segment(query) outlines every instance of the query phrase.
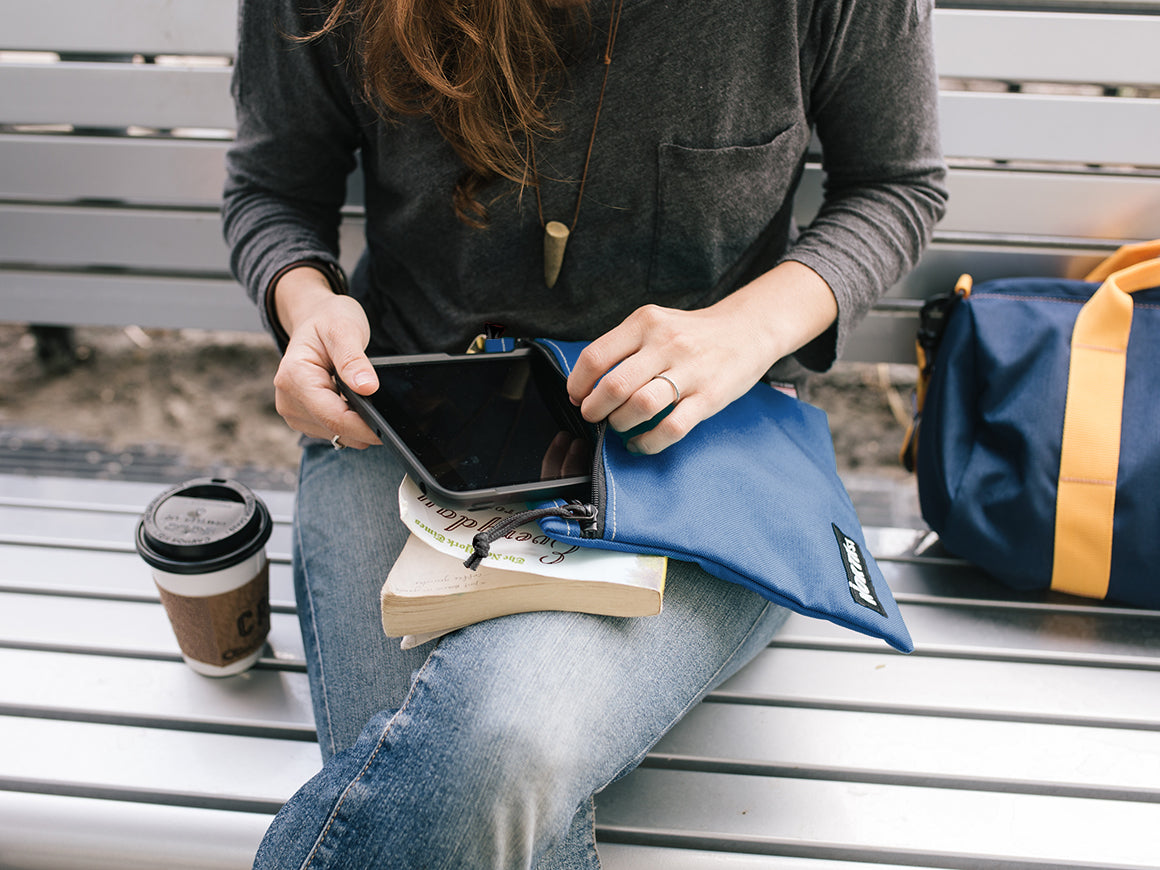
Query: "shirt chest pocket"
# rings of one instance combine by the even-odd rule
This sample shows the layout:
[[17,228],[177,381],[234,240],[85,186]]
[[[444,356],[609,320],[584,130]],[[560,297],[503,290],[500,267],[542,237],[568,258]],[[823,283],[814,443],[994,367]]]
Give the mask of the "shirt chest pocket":
[[705,293],[714,286],[726,270],[747,251],[782,206],[794,183],[807,137],[796,124],[779,133],[772,141],[759,145],[701,149],[661,143],[658,153],[659,166],[656,227],[649,283],[653,298]]

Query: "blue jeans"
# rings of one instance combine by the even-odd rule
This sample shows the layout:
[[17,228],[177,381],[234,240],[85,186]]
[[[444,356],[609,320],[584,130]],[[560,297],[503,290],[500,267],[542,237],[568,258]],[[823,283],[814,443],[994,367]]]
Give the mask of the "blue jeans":
[[714,578],[690,564],[671,561],[662,615],[635,620],[559,612],[521,614],[483,622],[404,653],[381,629],[378,596],[382,581],[407,535],[398,517],[396,493],[402,472],[387,449],[333,451],[328,443],[309,443],[304,450],[297,499],[294,558],[296,590],[324,767],[282,809],[268,831],[256,859],[255,868],[425,868],[599,868],[594,835],[593,794],[634,768],[660,737],[710,691],[764,648],[789,614],[747,590]]

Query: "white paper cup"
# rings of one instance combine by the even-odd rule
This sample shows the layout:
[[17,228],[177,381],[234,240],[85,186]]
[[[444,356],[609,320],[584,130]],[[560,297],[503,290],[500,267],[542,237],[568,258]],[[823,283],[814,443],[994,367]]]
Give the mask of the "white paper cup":
[[185,661],[197,672],[209,676],[227,676],[245,671],[257,661],[265,644],[270,624],[267,560],[264,547],[273,526],[264,503],[242,484],[221,479],[200,479],[187,482],[162,493],[148,506],[136,530],[137,551],[153,569],[153,576]]

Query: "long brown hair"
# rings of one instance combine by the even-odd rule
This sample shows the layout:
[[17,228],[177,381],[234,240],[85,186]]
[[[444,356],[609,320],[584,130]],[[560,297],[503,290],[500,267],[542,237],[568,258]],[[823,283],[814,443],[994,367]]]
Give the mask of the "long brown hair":
[[537,184],[529,165],[529,141],[557,132],[547,112],[561,71],[565,68],[559,38],[576,20],[576,12],[587,4],[573,0],[336,0],[316,38],[351,22],[357,34],[356,49],[365,97],[384,115],[428,115],[468,169],[452,194],[457,217],[474,227],[486,225],[487,211],[479,196],[485,184],[501,176],[524,186]]

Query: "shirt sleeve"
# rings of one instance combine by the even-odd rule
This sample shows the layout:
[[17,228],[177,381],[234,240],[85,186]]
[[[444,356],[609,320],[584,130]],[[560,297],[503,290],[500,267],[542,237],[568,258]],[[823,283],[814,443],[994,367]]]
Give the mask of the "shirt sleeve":
[[915,266],[945,208],[947,195],[937,116],[938,89],[932,49],[930,0],[869,1],[835,5],[841,10],[817,26],[824,27],[811,96],[812,111],[823,154],[824,198],[816,218],[800,234],[783,258],[802,262],[825,278],[837,298],[839,313],[835,326],[796,353],[798,361],[817,372],[829,368],[840,353],[850,333],[883,293]]
[[360,127],[333,38],[305,41],[300,38],[322,25],[318,14],[299,12],[300,0],[242,0],[239,6],[238,50],[232,83],[237,119],[236,139],[227,156],[222,220],[233,274],[257,304],[264,325],[277,336],[278,331],[269,314],[266,297],[272,279],[292,263],[316,261],[332,273],[338,271],[338,232],[348,176],[355,166]]

